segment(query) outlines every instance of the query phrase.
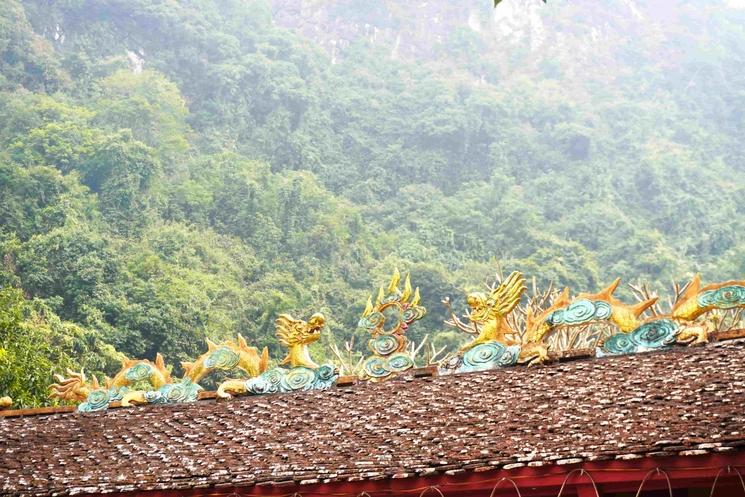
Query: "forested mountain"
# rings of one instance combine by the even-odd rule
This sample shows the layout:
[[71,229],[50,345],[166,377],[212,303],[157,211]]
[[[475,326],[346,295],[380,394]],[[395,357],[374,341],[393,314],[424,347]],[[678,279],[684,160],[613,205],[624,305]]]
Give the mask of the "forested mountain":
[[200,353],[206,336],[219,341],[241,332],[251,343],[280,355],[272,324],[279,311],[304,316],[321,310],[331,318],[326,340],[351,338],[368,295],[397,267],[410,271],[429,313],[413,333],[415,341],[428,333],[444,344],[461,338],[443,328],[445,295],[462,307],[462,295],[500,267],[579,290],[594,290],[619,275],[628,281],[646,280],[659,290],[700,270],[707,281],[745,275],[745,12],[736,1],[635,0],[573,1],[505,0],[494,10],[490,0],[301,0],[0,0],[0,301],[0,391],[25,406],[42,402],[53,371],[68,367],[109,374],[118,367],[119,353],[149,359],[160,351],[172,365]]

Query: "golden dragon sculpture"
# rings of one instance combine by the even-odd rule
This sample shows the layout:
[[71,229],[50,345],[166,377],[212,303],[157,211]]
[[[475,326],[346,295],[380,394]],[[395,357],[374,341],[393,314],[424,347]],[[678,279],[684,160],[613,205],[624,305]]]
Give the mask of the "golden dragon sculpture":
[[526,289],[524,276],[518,272],[512,272],[503,283],[491,290],[488,296],[482,292],[472,292],[467,297],[467,303],[470,308],[469,318],[472,328],[477,334],[476,338],[460,350],[464,352],[480,344],[495,341],[508,345],[516,345],[521,343],[519,336],[507,321],[507,317],[519,303],[522,296]]
[[94,375],[89,382],[84,372],[67,371],[69,377],[65,378],[58,374],[54,375],[57,382],[50,386],[50,397],[66,401],[81,403],[79,407],[80,411],[97,410],[111,402],[121,400],[123,393],[131,386],[135,386],[145,383],[156,389],[171,383],[171,374],[165,363],[161,354],[157,354],[155,362],[125,358],[123,358],[121,370],[112,378],[106,378],[104,388],[100,385],[98,380]]
[[452,316],[444,323],[476,337],[461,348],[456,359],[457,364],[449,366],[459,372],[479,371],[519,363],[531,364],[544,361],[547,357],[547,349],[541,342],[526,342],[521,334],[509,324],[509,316],[519,304],[526,289],[523,273],[515,271],[497,285],[491,285],[488,293],[478,292],[469,293],[466,299],[469,310],[465,316],[467,323],[457,317],[451,308],[449,299],[442,300]]
[[[334,365],[324,365],[320,366],[314,362],[310,355],[309,345],[320,339],[322,329],[326,326],[326,317],[320,313],[315,313],[306,321],[294,318],[288,314],[280,314],[275,321],[276,334],[281,344],[288,348],[288,352],[284,359],[280,362],[280,366],[248,380],[242,379],[227,380],[218,386],[217,395],[222,398],[228,398],[236,394],[260,394],[287,391],[328,388],[337,379],[338,371]],[[288,365],[290,369],[281,368]]]
[[128,392],[123,395],[121,400],[122,406],[129,406],[133,404],[168,402],[181,402],[191,400],[195,400],[202,389],[199,382],[209,375],[217,371],[227,372],[240,371],[249,378],[258,376],[267,370],[269,363],[268,349],[265,347],[260,355],[256,347],[249,346],[242,335],[238,334],[236,341],[228,340],[216,345],[211,339],[206,339],[208,350],[195,361],[181,363],[184,373],[183,379],[179,382],[163,386],[156,391],[140,390]]
[[184,377],[197,384],[206,376],[215,371],[230,371],[236,369],[240,370],[250,377],[257,376],[267,370],[269,362],[268,350],[265,346],[260,355],[256,347],[249,346],[244,337],[239,333],[236,341],[226,341],[218,345],[209,339],[206,339],[208,350],[193,362],[180,362],[184,372]]
[[318,365],[311,359],[308,346],[318,340],[321,335],[321,330],[326,326],[326,319],[324,315],[320,313],[316,313],[311,316],[307,322],[294,318],[288,314],[280,314],[275,321],[276,329],[276,333],[280,343],[288,348],[288,352],[286,356],[280,363],[280,365],[288,365],[293,368],[303,366],[314,370]]
[[83,372],[68,371],[69,376],[65,378],[60,375],[55,375],[57,382],[50,386],[51,391],[50,396],[64,401],[79,403],[78,408],[81,412],[95,411],[105,409],[113,402],[119,401],[125,407],[135,404],[180,402],[196,400],[202,388],[198,382],[208,375],[216,371],[227,371],[240,370],[249,377],[261,375],[268,367],[268,351],[265,347],[260,356],[256,347],[250,347],[242,336],[238,335],[237,341],[226,341],[218,345],[207,339],[208,350],[192,363],[186,362],[182,363],[185,373],[184,378],[174,381],[168,368],[161,354],[156,354],[156,361],[124,359],[120,371],[111,379],[107,378],[103,387],[95,376],[88,380]]
[[617,331],[597,344],[599,355],[622,354],[660,348],[674,343],[687,344],[706,343],[715,327],[711,320],[696,321],[699,317],[704,316],[711,311],[745,307],[745,281],[729,281],[701,287],[700,276],[696,275],[676,302],[668,314],[656,312],[646,318],[644,314],[658,302],[656,295],[632,305],[626,304],[613,296],[619,285],[619,278],[598,293],[581,293],[573,299],[569,300],[569,290],[565,289],[550,307],[535,317],[529,312],[526,317],[526,343],[539,343],[556,330],[598,323],[608,323]]
[[569,288],[565,289],[550,307],[535,317],[531,313],[526,316],[526,327],[527,341],[533,343],[540,342],[550,333],[561,327],[568,327],[587,324],[593,322],[606,322],[613,325],[622,332],[627,333],[637,329],[643,322],[642,316],[644,312],[655,304],[659,298],[654,297],[634,305],[628,305],[617,299],[613,295],[622,280],[618,278],[607,287],[597,293],[580,293],[573,299],[569,299]]

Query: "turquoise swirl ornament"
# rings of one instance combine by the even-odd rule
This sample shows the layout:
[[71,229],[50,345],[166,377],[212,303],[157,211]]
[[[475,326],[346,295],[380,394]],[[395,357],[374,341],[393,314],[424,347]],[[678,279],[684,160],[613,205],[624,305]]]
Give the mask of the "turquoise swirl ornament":
[[487,342],[473,347],[463,354],[462,362],[457,371],[458,372],[470,372],[483,371],[511,365],[515,364],[519,355],[520,346],[506,346],[498,342]]
[[167,404],[189,402],[193,402],[197,400],[202,387],[185,377],[181,382],[172,384],[167,384],[163,386],[158,390],[154,391],[145,392],[144,396],[148,403],[159,404]]
[[376,356],[372,356],[364,362],[362,367],[365,373],[371,378],[383,378],[389,375],[391,373],[387,368],[387,361],[382,357]]
[[204,362],[206,368],[227,371],[234,369],[238,365],[240,358],[239,354],[226,347],[220,347],[209,355]]
[[674,321],[667,319],[660,319],[642,325],[630,333],[630,339],[640,347],[648,349],[656,349],[666,347],[674,343],[676,338],[679,327]]
[[287,370],[283,368],[274,368],[256,377],[246,380],[245,385],[248,395],[258,395],[276,393],[280,391],[280,384]]
[[633,342],[628,334],[624,333],[618,333],[607,338],[603,344],[603,346],[597,349],[597,356],[601,357],[609,355],[622,355],[634,353],[637,351],[637,344]]
[[595,319],[600,320],[606,320],[610,318],[612,313],[612,309],[609,304],[603,301],[594,301],[595,311]]
[[313,385],[313,389],[322,390],[327,389],[333,386],[338,378],[338,369],[332,364],[323,364],[315,372],[315,380]]
[[368,345],[373,352],[382,356],[386,356],[395,352],[399,348],[399,343],[395,336],[389,335],[381,335],[368,340]]
[[572,303],[564,310],[563,317],[563,322],[569,325],[584,323],[592,320],[595,318],[596,308],[594,303],[588,300],[579,300]]
[[679,329],[678,325],[675,321],[668,319],[659,319],[641,325],[630,333],[618,333],[606,339],[602,347],[597,350],[597,356],[628,354],[663,348],[670,346],[675,342]]
[[143,363],[139,363],[130,367],[125,373],[125,379],[132,383],[142,382],[140,381],[148,380],[153,373],[152,368],[149,364]]
[[332,364],[325,364],[313,369],[301,366],[289,369],[279,368],[274,368],[256,377],[247,379],[244,383],[247,395],[259,395],[275,393],[311,390],[323,390],[332,387],[338,378],[338,369]]
[[385,319],[384,315],[380,311],[375,311],[369,315],[360,319],[358,323],[358,327],[363,328],[371,332],[377,328],[384,323]]
[[81,412],[92,412],[104,410],[108,408],[110,400],[109,391],[107,390],[101,389],[90,392],[85,402],[80,404],[77,409]]
[[737,285],[730,285],[714,290],[706,291],[699,295],[697,300],[700,307],[713,307],[723,309],[728,309],[741,306],[745,306],[745,286]]
[[402,372],[414,366],[414,363],[408,354],[404,353],[396,353],[386,358],[387,368],[390,372],[395,373]]
[[282,378],[280,382],[280,390],[283,391],[307,390],[312,388],[315,379],[315,373],[312,369],[304,367],[296,367],[289,370]]

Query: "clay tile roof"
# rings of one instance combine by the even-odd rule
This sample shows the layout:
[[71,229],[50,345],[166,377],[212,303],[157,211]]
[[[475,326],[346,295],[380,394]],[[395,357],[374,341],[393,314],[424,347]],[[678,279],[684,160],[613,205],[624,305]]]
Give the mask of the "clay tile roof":
[[694,348],[677,348],[663,352],[568,362],[532,368],[513,368],[477,373],[363,384],[320,391],[165,406],[148,406],[86,414],[73,413],[0,419],[0,493],[41,495],[128,490],[169,490],[221,485],[374,479],[485,467],[504,468],[538,461],[546,464],[667,454],[685,455],[745,450],[745,340],[735,340]]

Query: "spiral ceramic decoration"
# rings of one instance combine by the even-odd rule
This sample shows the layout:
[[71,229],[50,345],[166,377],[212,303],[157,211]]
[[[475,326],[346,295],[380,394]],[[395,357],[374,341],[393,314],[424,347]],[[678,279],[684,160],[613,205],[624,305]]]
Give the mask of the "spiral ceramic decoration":
[[637,346],[631,339],[630,334],[618,333],[611,336],[605,340],[602,347],[597,350],[597,356],[614,355],[619,355],[628,354],[636,352]]
[[698,297],[698,304],[702,307],[712,307],[722,309],[729,309],[742,306],[745,306],[745,286],[737,285],[728,285],[715,290],[710,290],[702,292]]
[[199,392],[203,390],[198,384],[191,382],[188,378],[184,378],[181,382],[177,383],[164,385],[160,389],[144,393],[144,397],[148,403],[163,404],[193,402],[197,400]]
[[381,335],[369,340],[368,345],[370,349],[376,354],[382,356],[386,356],[400,350],[401,343],[396,337],[389,335]]
[[323,364],[315,372],[316,376],[314,384],[314,389],[325,389],[329,388],[335,384],[338,377],[338,370],[336,366],[332,364]]
[[553,326],[569,325],[568,326],[586,323],[591,321],[600,320],[606,320],[610,318],[612,311],[611,307],[608,303],[601,301],[592,301],[583,299],[571,303],[565,308],[554,311],[547,319],[547,323]]
[[608,303],[601,301],[594,302],[595,309],[595,313],[594,318],[600,320],[605,320],[610,318],[612,313],[612,308]]
[[392,373],[397,373],[402,372],[414,366],[414,362],[407,353],[396,353],[386,358],[387,369]]
[[374,379],[383,379],[390,375],[390,371],[387,367],[387,362],[385,357],[375,356],[371,356],[363,362],[362,371],[364,372],[365,378]]
[[679,327],[674,321],[667,319],[660,319],[642,325],[631,333],[631,338],[639,347],[643,347],[649,349],[655,349],[668,346],[675,342],[675,338]]
[[364,316],[360,319],[358,323],[358,327],[366,330],[372,333],[373,332],[380,327],[381,327],[385,320],[384,315],[380,312],[374,312],[369,315]]
[[282,378],[280,382],[280,388],[282,391],[307,390],[311,388],[315,379],[315,372],[309,368],[303,367],[297,367],[288,371]]
[[282,368],[275,368],[264,373],[257,377],[246,380],[245,385],[246,393],[250,395],[259,395],[263,394],[276,393],[280,391],[280,383],[287,370]]
[[274,368],[257,377],[245,381],[244,385],[247,394],[251,395],[308,390],[324,390],[334,385],[338,377],[337,368],[331,364],[325,364],[313,369],[301,366],[289,369],[281,368]]
[[110,402],[118,401],[122,399],[124,395],[130,391],[130,388],[125,386],[121,387],[112,387],[108,389],[109,397]]
[[520,351],[520,346],[515,345],[511,346],[506,346],[496,341],[492,341],[474,346],[468,350],[463,354],[461,363],[456,372],[471,372],[488,370],[516,364]]
[[227,371],[234,369],[238,365],[240,357],[239,354],[226,347],[220,347],[208,356],[204,363],[206,368]]
[[605,340],[603,346],[598,351],[599,355],[617,355],[633,353],[663,348],[672,345],[675,341],[680,327],[676,322],[670,319],[660,319],[643,324],[629,334],[620,333],[612,336]]
[[78,411],[83,412],[93,412],[107,409],[111,400],[110,397],[110,392],[107,390],[101,389],[92,391],[88,396],[85,402],[81,403],[78,407]]
[[131,367],[125,372],[125,379],[131,383],[135,383],[144,381],[149,379],[153,372],[153,368],[149,364],[143,363],[138,363]]
[[403,320],[407,323],[411,323],[420,319],[424,316],[426,312],[424,307],[418,306],[413,306],[415,307],[410,307],[406,309],[403,313]]

